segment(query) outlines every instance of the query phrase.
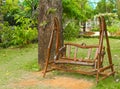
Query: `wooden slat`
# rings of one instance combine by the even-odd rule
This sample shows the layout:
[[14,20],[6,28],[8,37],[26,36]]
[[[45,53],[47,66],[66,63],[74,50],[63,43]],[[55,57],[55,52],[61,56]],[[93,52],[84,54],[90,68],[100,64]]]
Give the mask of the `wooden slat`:
[[91,54],[92,50],[92,48],[90,48],[89,47],[88,52],[87,58],[90,59]]
[[68,58],[70,58],[71,48],[70,44],[68,47],[67,45],[68,49]]
[[74,58],[74,62],[75,60],[76,62],[77,58],[78,47],[75,47]]
[[61,60],[56,60],[55,63],[60,64],[74,64],[79,65],[90,66],[94,66],[94,63],[90,62],[92,63],[88,62],[76,61],[72,60],[68,60],[60,59]]
[[98,49],[99,51],[98,47],[96,50],[94,59],[96,59],[98,56]]
[[67,47],[65,44],[65,51],[63,53],[63,57],[66,57],[66,53],[67,49],[66,51]]

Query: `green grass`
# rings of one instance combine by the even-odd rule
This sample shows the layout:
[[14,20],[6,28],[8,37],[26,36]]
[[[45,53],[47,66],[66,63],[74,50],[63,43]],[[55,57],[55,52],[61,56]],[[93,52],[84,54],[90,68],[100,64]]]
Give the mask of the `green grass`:
[[35,44],[31,45],[27,46],[29,47],[18,49],[20,48],[14,48],[0,49],[0,85],[0,89],[2,89],[1,87],[4,86],[6,86],[7,83],[18,80],[21,76],[27,72],[27,74],[29,70],[34,71],[36,71],[38,69],[37,64],[37,45]]
[[[34,44],[30,45],[25,48],[14,48],[0,49],[0,89],[14,89],[12,88],[8,87],[9,83],[14,82],[21,80],[22,76],[26,74],[27,75],[31,74],[30,73],[38,70],[37,59],[38,53],[37,49],[37,44]],[[98,84],[93,87],[93,89],[120,89],[120,81],[117,82],[116,83],[116,79],[118,79],[120,80],[120,40],[118,39],[114,39],[110,38],[110,42],[112,55],[114,66],[116,73],[114,78],[112,77],[110,77],[104,80],[99,82]],[[58,72],[53,72],[53,75],[69,76],[77,78],[86,78],[84,79],[95,81],[95,77],[83,75],[78,74],[74,73],[65,73],[67,72],[62,73],[57,71]],[[89,44],[96,44],[98,43],[98,39],[96,38],[78,38],[80,39],[75,39],[70,42],[76,43],[80,43],[80,44],[84,42],[84,43]],[[61,89],[59,88],[55,88],[44,85],[38,85],[36,86],[27,87],[21,88],[14,88],[17,89]]]

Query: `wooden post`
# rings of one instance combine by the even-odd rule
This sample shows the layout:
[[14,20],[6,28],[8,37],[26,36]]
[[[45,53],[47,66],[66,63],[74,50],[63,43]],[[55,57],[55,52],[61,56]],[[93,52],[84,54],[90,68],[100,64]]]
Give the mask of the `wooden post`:
[[[107,31],[106,22],[105,24],[105,19],[102,15],[103,24],[105,33],[107,46],[107,55],[108,53],[109,64],[111,65],[114,64],[112,62],[112,58],[111,53],[109,41]],[[114,71],[114,70],[113,66],[111,66],[111,70],[113,73]]]

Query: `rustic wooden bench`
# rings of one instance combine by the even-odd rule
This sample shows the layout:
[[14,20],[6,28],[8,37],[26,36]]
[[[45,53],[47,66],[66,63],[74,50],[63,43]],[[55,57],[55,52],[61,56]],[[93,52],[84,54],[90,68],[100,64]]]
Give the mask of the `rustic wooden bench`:
[[[46,58],[46,62],[44,71],[44,75],[42,76],[45,76],[46,72],[48,72],[52,70],[62,70],[72,72],[76,72],[82,74],[92,75],[96,75],[96,81],[98,82],[100,80],[100,75],[104,75],[103,76],[101,79],[104,79],[111,75],[114,75],[115,72],[113,66],[111,53],[109,41],[107,31],[105,20],[104,16],[99,16],[98,19],[99,19],[100,27],[100,33],[99,40],[98,44],[94,45],[88,45],[84,43],[79,44],[75,43],[66,43],[62,46],[61,47],[59,43],[60,41],[59,31],[60,33],[59,24],[58,18],[55,17],[54,20],[54,29],[51,34],[50,41],[48,47]],[[85,66],[90,66],[92,67],[91,70],[87,69],[83,70],[76,70],[66,69],[59,66],[57,65],[59,64],[65,64]],[[51,48],[52,46],[54,34],[56,34],[56,53],[54,57],[54,61],[51,62],[49,59],[50,59]],[[103,41],[105,36],[106,42],[106,46],[103,46]],[[108,60],[108,65],[103,65],[103,62],[106,60]],[[107,59],[104,59],[104,55],[107,54]],[[52,66],[50,70],[48,67],[48,66]],[[85,50],[87,50],[86,53],[85,52],[84,54]],[[106,53],[105,51],[106,49]],[[111,71],[108,71],[109,70]],[[105,72],[106,71],[108,72]]]

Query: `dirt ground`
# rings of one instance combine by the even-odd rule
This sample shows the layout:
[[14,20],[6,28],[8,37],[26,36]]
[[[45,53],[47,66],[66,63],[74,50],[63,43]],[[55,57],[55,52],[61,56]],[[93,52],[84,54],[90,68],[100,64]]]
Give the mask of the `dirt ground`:
[[[70,77],[62,76],[52,76],[49,74],[46,75],[48,76],[44,78],[43,79],[42,74],[41,72],[36,72],[32,73],[28,75],[22,76],[24,77],[17,82],[13,83],[12,82],[12,86],[17,87],[19,87],[19,89],[23,87],[28,87],[29,85],[29,87],[40,85],[44,85],[49,86],[54,88],[49,88],[52,89],[58,89],[57,87],[59,87],[59,89],[90,89],[93,87],[94,83],[92,81],[88,81],[83,79],[78,79]],[[16,87],[15,89],[17,89]],[[36,89],[38,89],[37,87]],[[40,89],[42,89],[41,87]]]

